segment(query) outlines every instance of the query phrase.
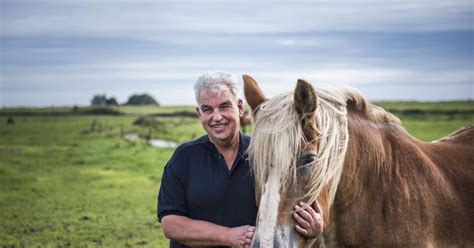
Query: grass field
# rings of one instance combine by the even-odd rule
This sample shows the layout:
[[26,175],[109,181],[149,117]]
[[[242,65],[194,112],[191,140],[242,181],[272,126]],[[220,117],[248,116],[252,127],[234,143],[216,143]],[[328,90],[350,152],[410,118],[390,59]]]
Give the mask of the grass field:
[[[121,136],[125,133],[137,133],[141,135],[181,142],[198,137],[204,133],[196,119],[184,114],[194,112],[193,107],[115,107],[119,115],[87,114],[82,107],[75,110],[71,108],[19,109],[0,109],[0,245],[6,247],[62,247],[66,246],[83,247],[94,246],[117,247],[166,247],[168,243],[156,219],[156,197],[159,187],[163,168],[174,149],[151,147],[143,141],[126,141]],[[398,113],[407,131],[417,138],[427,141],[437,139],[462,126],[474,123],[474,102],[436,103],[388,103],[379,104]],[[6,125],[8,115],[14,119],[15,125]],[[140,125],[132,125],[141,118]],[[420,111],[402,112],[407,109]],[[430,111],[434,109],[443,111]]]

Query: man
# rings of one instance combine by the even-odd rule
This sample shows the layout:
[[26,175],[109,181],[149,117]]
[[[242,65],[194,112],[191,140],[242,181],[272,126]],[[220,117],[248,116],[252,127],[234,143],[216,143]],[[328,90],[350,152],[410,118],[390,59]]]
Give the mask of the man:
[[[196,110],[201,123],[207,134],[198,139],[185,143],[178,147],[164,169],[158,200],[158,217],[161,223],[165,236],[171,240],[170,247],[204,246],[218,246],[249,247],[254,233],[257,210],[255,199],[254,180],[244,153],[248,147],[250,138],[239,131],[239,121],[243,114],[243,102],[238,97],[237,81],[230,73],[220,72],[212,72],[201,75],[194,86],[197,105]],[[318,236],[322,229],[322,219],[311,207],[298,212],[294,217],[297,224],[295,228],[304,236],[309,238]]]

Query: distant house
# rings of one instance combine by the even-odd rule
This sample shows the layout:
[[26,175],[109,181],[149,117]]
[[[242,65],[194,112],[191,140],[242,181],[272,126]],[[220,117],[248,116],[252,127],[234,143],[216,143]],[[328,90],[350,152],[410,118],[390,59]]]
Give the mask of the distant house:
[[159,107],[159,104],[154,98],[147,94],[142,94],[140,95],[136,94],[135,94],[131,96],[130,95],[129,99],[126,104],[129,105],[158,105]]

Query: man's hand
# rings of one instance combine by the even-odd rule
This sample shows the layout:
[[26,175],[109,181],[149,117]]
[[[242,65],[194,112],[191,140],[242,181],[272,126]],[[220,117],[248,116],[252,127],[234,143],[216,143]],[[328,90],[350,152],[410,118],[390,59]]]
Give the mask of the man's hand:
[[229,228],[228,233],[227,231],[227,236],[232,247],[250,247],[251,242],[255,232],[255,227],[253,226],[245,225],[247,226],[242,226],[233,228]]
[[323,230],[324,227],[323,214],[318,202],[316,200],[311,207],[307,206],[303,210],[302,206],[306,205],[302,202],[295,206],[296,212],[292,215],[296,223],[295,227],[296,231],[306,238],[315,238],[319,236]]

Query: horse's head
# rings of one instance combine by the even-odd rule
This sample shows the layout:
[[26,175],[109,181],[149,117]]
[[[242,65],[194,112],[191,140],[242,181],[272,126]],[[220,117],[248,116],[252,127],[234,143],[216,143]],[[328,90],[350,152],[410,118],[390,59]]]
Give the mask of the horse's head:
[[[312,86],[304,80],[298,80],[294,93],[283,94],[267,99],[254,79],[244,74],[244,88],[246,99],[252,109],[254,117],[254,127],[249,152],[249,158],[252,164],[255,176],[257,201],[259,205],[259,210],[257,222],[257,229],[251,247],[304,247],[307,241],[295,231],[292,215],[295,205],[302,201],[309,204],[318,199],[323,209],[326,221],[328,207],[334,196],[336,182],[339,178],[341,169],[333,164],[340,163],[341,153],[344,153],[347,142],[347,126],[340,126],[338,121],[328,120],[328,110],[318,111],[321,105],[320,100]],[[343,108],[332,110],[338,112],[345,111],[345,104]],[[327,103],[325,97],[322,102]],[[332,159],[337,161],[327,162]]]

